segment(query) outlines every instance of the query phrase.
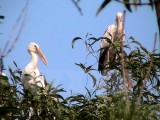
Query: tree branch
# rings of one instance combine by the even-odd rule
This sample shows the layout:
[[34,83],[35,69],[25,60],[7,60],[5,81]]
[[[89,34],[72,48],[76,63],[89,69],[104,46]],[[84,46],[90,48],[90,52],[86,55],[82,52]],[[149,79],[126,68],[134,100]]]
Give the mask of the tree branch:
[[156,0],[152,2],[142,2],[144,3],[138,2],[139,3],[135,2],[127,2],[119,0],[114,0],[120,3],[122,3],[128,5],[151,5],[156,3],[160,3],[160,1],[158,0]]
[[[6,44],[3,50],[3,51],[0,56],[3,57],[1,56],[5,56],[14,48],[11,48],[15,46],[13,44],[17,41],[19,37],[21,32],[22,32],[22,28],[24,25],[24,23],[26,15],[26,11],[28,6],[28,2],[30,1],[26,0],[26,3],[24,7],[21,11],[21,12],[14,25],[9,36]],[[24,20],[22,22],[21,27],[17,36],[16,37],[15,41],[14,42],[9,50],[9,52],[5,53],[9,44],[10,43],[13,36],[15,32],[18,25],[18,24],[23,16],[24,14]]]
[[72,0],[73,3],[76,7],[81,15],[83,15],[82,11],[78,4],[79,0],[77,2],[74,0]]
[[124,9],[123,16],[123,21],[122,32],[121,45],[121,52],[122,56],[121,54],[122,64],[122,71],[123,83],[126,96],[126,114],[129,110],[129,99],[127,87],[126,84],[127,86],[127,82],[125,72],[126,74],[125,69],[124,57],[123,46],[123,42],[124,28],[126,15],[126,11]]

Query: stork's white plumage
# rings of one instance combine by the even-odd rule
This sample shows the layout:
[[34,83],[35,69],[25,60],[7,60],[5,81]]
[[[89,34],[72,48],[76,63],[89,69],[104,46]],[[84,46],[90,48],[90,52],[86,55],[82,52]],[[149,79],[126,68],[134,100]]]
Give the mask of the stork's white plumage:
[[103,36],[104,37],[106,38],[104,39],[102,39],[100,47],[101,49],[100,48],[99,64],[98,69],[102,74],[103,75],[107,75],[108,70],[105,68],[109,67],[109,62],[115,59],[116,55],[115,57],[115,52],[114,50],[109,48],[109,44],[108,42],[109,40],[112,44],[113,43],[115,39],[115,37],[120,39],[117,40],[123,40],[124,42],[125,37],[125,35],[124,37],[125,32],[123,28],[123,16],[121,12],[118,12],[116,15],[116,23],[109,26],[107,30],[105,32]]
[[38,87],[42,87],[45,88],[46,84],[45,78],[44,77],[40,72],[38,68],[38,56],[39,56],[44,64],[47,65],[48,63],[46,58],[39,46],[38,44],[32,42],[32,43],[29,44],[28,49],[29,54],[30,52],[31,57],[31,61],[30,61],[22,72],[22,75],[21,80],[23,84],[25,89],[27,89],[31,88],[33,94],[34,94],[38,91],[36,91]]

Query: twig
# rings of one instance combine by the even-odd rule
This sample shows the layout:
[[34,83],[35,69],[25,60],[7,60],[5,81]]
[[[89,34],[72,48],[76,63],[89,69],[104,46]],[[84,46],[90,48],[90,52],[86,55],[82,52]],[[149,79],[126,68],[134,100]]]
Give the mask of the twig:
[[82,11],[78,4],[79,1],[75,2],[77,1],[73,0],[72,1],[78,10],[81,15],[83,15]]
[[156,0],[158,1],[148,2],[142,2],[144,3],[138,2],[139,3],[135,2],[127,2],[119,0],[114,0],[120,3],[122,3],[128,5],[151,5],[155,3],[159,3],[160,1]]
[[[153,65],[153,56],[150,56],[151,58],[150,64],[148,68],[148,70],[144,78],[143,83],[140,90],[140,93],[136,101],[138,105],[138,101],[139,102],[142,95],[142,90],[143,90],[148,77],[149,77],[152,65]],[[155,37],[153,51],[153,55],[155,53],[155,49],[157,40],[157,33],[155,33]]]
[[[11,41],[12,37],[14,34],[18,24],[21,19],[23,15],[26,11],[28,4],[28,0],[27,0],[25,5],[20,14],[16,21],[16,22],[13,27],[9,36],[6,44],[3,50],[3,51],[0,56],[5,56],[8,54],[8,53],[7,51],[6,55],[5,54],[6,50],[8,46]],[[20,35],[20,33],[17,35],[18,37],[16,37],[15,41],[17,41],[19,37]],[[24,23],[22,23],[22,26],[20,27],[22,27]],[[20,32],[21,32],[22,28],[21,28]],[[13,45],[12,45],[12,47],[15,47]],[[24,21],[23,20],[23,22],[24,22]],[[13,48],[12,48],[12,49],[13,49]]]
[[7,56],[12,50],[15,46],[16,42],[18,41],[21,34],[24,28],[26,21],[27,12],[26,10],[24,18],[21,25],[17,35],[15,39],[10,48],[4,56]]

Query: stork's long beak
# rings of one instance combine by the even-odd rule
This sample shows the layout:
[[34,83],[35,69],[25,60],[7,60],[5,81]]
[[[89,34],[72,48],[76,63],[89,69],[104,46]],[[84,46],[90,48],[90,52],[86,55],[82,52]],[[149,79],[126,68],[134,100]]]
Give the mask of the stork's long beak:
[[45,65],[49,65],[48,64],[47,60],[45,56],[40,48],[37,48],[37,52],[42,61]]

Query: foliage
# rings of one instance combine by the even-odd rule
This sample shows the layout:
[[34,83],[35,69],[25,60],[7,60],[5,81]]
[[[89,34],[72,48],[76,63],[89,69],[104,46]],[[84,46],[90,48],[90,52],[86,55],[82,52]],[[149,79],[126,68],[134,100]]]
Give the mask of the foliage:
[[[109,114],[106,118],[109,119],[160,119],[159,111],[160,103],[160,95],[159,91],[160,89],[159,85],[160,81],[160,74],[159,76],[160,68],[160,54],[156,54],[154,49],[151,53],[137,41],[132,37],[130,37],[126,44],[122,45],[120,41],[115,38],[114,43],[108,43],[111,49],[115,50],[118,57],[113,61],[109,62],[110,66],[107,68],[109,72],[107,76],[101,78],[102,82],[101,86],[95,86],[98,88],[102,88],[105,92],[101,95],[105,96],[100,106],[99,102],[97,107],[103,106],[103,108],[109,109],[107,114],[107,109],[104,115]],[[98,38],[91,37],[88,33],[84,40],[83,38],[77,37],[74,40],[73,38],[74,44],[71,45],[73,46],[78,39],[84,42],[86,48],[87,48],[88,52],[87,57],[91,56],[95,58],[95,65],[98,61],[98,57],[97,53],[101,50],[95,50],[94,45],[99,41],[106,38],[102,37]],[[92,65],[87,65],[88,67],[86,67],[86,63],[76,63],[80,68],[84,70],[85,73],[91,73],[97,69]],[[99,85],[99,79],[97,80],[93,79],[93,83]],[[102,99],[100,94],[96,99]],[[124,63],[124,71],[122,68],[122,63]],[[122,55],[124,56],[122,60]],[[125,73],[125,76],[122,74]],[[99,114],[98,118],[101,115]]]
[[[160,34],[160,1],[158,0],[147,0],[149,1],[145,0],[147,1],[135,0],[103,0],[103,1],[99,7],[96,13],[96,15],[99,15],[100,12],[104,10],[105,6],[106,8],[108,4],[114,2],[112,1],[116,1],[116,2],[121,4],[125,6],[126,9],[130,12],[132,12],[133,7],[132,9],[132,7],[133,5],[136,10],[138,10],[136,9],[140,6],[149,6],[153,9],[152,10],[155,8],[157,20],[159,31],[159,36]],[[83,1],[81,0],[72,0],[72,1],[75,5],[81,15],[83,15],[81,8],[79,6],[80,1]]]
[[[154,3],[155,4],[159,2],[158,0],[153,1],[155,0],[148,0],[148,2],[144,1],[146,2],[142,2],[141,0],[114,0],[125,5],[125,7],[128,11],[132,12],[131,6],[134,5],[136,9],[138,5],[142,6],[143,5],[147,5],[152,7],[153,10]],[[97,12],[97,16],[111,1],[112,3],[112,0],[104,0],[100,7],[99,8]]]
[[[125,53],[124,61],[125,63],[125,76],[126,82],[124,85],[124,80],[121,69],[122,65],[122,60],[118,58],[111,63],[109,75],[110,76],[102,77],[103,84],[98,84],[100,80],[96,78],[92,72],[97,72],[97,71],[94,65],[90,65],[87,67],[81,63],[80,64],[76,63],[86,74],[90,75],[93,80],[94,87],[90,90],[86,88],[86,95],[80,94],[73,94],[67,98],[62,98],[64,97],[59,94],[66,91],[58,86],[53,88],[53,82],[47,85],[46,89],[40,88],[39,94],[33,95],[31,94],[30,90],[25,90],[20,80],[21,75],[21,71],[15,62],[16,70],[9,68],[10,77],[0,75],[0,119],[41,119],[52,120],[50,119],[63,120],[117,120],[122,119],[126,120],[130,119],[131,120],[137,119],[142,120],[154,120],[160,119],[160,101],[159,84],[160,82],[158,73],[160,69],[160,63],[159,54],[155,54],[155,52],[150,52],[146,49],[138,42],[132,37],[131,37],[128,44],[124,45],[125,50],[122,54],[120,49],[117,49],[116,54],[120,56]],[[85,40],[79,37],[79,40],[84,41],[85,45],[89,52],[88,56],[94,56],[96,61],[96,55],[99,50],[95,50],[94,45],[100,40],[106,38],[100,38],[88,37],[91,35],[87,35]],[[120,44],[116,43],[110,43],[110,47],[120,48]],[[72,47],[74,47],[75,41],[78,41],[77,36],[72,43]],[[132,50],[130,46],[132,43],[136,47]],[[96,93],[100,90],[103,90],[100,95]],[[125,92],[125,86],[128,89]]]

